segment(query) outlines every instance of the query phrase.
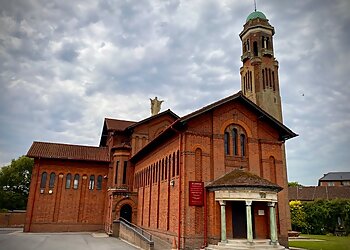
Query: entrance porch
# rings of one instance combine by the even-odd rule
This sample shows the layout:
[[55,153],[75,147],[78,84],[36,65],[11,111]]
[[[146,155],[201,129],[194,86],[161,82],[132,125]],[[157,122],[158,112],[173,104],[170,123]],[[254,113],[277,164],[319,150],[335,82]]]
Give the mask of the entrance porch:
[[[215,200],[220,206],[220,241],[217,246],[220,249],[262,249],[270,248],[279,249],[285,249],[278,243],[278,229],[276,208],[277,206],[277,193],[282,189],[277,185],[272,183],[267,180],[255,175],[239,170],[234,170],[209,184],[206,188],[210,191],[214,191],[215,195]],[[212,244],[208,249],[215,249]]]

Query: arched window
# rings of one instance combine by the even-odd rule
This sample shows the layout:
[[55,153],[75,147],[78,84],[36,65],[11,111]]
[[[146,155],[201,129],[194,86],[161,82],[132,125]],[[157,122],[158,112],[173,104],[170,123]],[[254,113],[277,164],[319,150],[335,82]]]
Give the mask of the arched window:
[[78,189],[79,185],[79,181],[80,177],[79,174],[75,174],[73,184],[73,189]]
[[262,69],[262,77],[263,85],[263,89],[267,88],[266,87],[265,84],[266,86],[265,81],[264,69]]
[[97,183],[96,188],[97,190],[101,190],[102,188],[102,182],[103,178],[102,175],[99,175],[97,178]]
[[226,132],[224,134],[224,142],[225,150],[225,154],[228,155],[230,154],[229,145],[229,134],[230,133]]
[[250,51],[250,42],[248,38],[246,43],[247,49],[247,51]]
[[95,176],[93,175],[91,175],[89,181],[89,185],[88,189],[91,190],[95,189],[94,188],[95,180]]
[[175,153],[174,151],[172,158],[172,177],[176,176],[175,175]]
[[50,175],[49,186],[49,188],[53,188],[55,183],[55,175],[56,177],[55,173],[52,172]]
[[177,171],[176,172],[178,176],[179,174],[179,172],[180,168],[179,170],[180,163],[179,150],[177,152],[177,167],[176,165],[177,169]]
[[237,128],[233,128],[232,131],[232,135],[233,149],[233,153],[234,155],[238,155],[238,151],[237,138],[238,137],[237,134],[238,136]]
[[71,187],[71,175],[69,172],[66,176],[66,183],[65,188],[68,189]]
[[122,184],[126,184],[127,170],[127,161],[124,161],[123,175],[123,179]]
[[[231,156],[245,156],[246,154],[246,133],[244,129],[240,126],[239,125],[231,124],[225,130],[224,135],[225,155],[226,156],[230,157]],[[227,145],[232,145],[232,150],[227,150]]]
[[246,145],[245,139],[245,135],[243,134],[240,135],[241,149],[241,156],[244,157],[246,153],[245,152],[245,143]]
[[43,172],[41,176],[41,179],[40,188],[44,189],[46,187],[47,173],[45,172]]
[[258,56],[258,45],[256,41],[253,43],[253,46],[254,56]]
[[118,177],[119,165],[119,161],[116,162],[115,175],[115,184],[118,184]]
[[168,176],[168,157],[166,157],[165,160],[165,180],[167,180]]

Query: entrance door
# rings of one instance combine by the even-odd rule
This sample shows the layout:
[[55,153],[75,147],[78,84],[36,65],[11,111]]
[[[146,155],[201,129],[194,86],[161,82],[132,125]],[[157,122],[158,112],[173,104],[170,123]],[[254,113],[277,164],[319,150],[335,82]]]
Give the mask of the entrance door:
[[126,204],[122,206],[120,210],[120,217],[121,217],[130,222],[132,222],[132,209],[130,205],[128,204]]
[[236,238],[246,238],[247,236],[246,214],[246,207],[245,202],[241,201],[233,201],[232,204],[232,217],[233,233],[233,237]]

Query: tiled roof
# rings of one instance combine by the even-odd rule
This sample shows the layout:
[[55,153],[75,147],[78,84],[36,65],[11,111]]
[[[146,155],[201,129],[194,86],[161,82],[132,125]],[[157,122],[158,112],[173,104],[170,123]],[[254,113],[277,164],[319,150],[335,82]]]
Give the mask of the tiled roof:
[[107,127],[107,130],[111,130],[122,131],[126,129],[128,127],[136,123],[137,122],[122,120],[107,118],[105,118],[105,122]]
[[319,181],[350,181],[350,172],[330,172],[326,174],[321,178],[320,177]]
[[206,186],[207,188],[228,187],[248,187],[265,188],[277,190],[281,190],[282,188],[276,184],[273,183],[252,173],[237,169],[236,169],[220,177],[212,182]]
[[309,186],[305,187],[289,187],[289,200],[293,200],[312,201],[318,199],[334,199],[339,198],[350,199],[350,186]]
[[109,162],[108,148],[104,147],[99,147],[76,145],[64,144],[44,142],[38,142],[34,141],[32,145],[27,154],[28,157],[37,158],[64,159],[76,160],[93,161]]

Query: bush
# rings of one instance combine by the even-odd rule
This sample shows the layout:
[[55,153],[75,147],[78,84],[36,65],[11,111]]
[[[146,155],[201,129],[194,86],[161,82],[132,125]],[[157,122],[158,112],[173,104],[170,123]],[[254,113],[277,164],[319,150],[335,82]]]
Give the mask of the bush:
[[340,199],[336,199],[334,200],[318,200],[310,202],[291,201],[290,204],[292,227],[293,230],[301,231],[302,233],[313,234],[327,234],[329,233],[334,234],[336,230],[344,230],[348,235],[350,232],[350,200]]

